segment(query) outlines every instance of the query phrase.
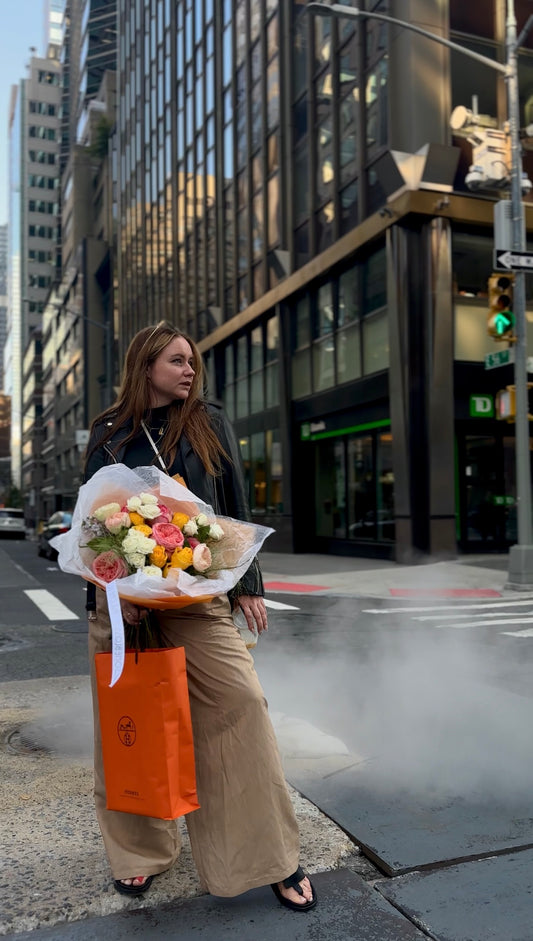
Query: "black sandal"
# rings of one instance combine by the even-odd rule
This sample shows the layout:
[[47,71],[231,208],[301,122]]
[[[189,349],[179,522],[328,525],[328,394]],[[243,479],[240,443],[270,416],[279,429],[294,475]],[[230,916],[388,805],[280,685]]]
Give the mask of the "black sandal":
[[[279,902],[284,906],[294,911],[308,911],[317,904],[317,895],[313,885],[310,883],[313,894],[313,898],[302,904],[294,902],[283,895],[277,883],[273,883],[271,887]],[[302,896],[304,895],[303,890],[300,885],[301,881],[306,878],[306,874],[300,866],[299,866],[295,873],[282,881],[283,886],[288,889],[293,888]]]
[[[114,889],[121,894],[128,896],[139,896],[148,890],[151,885],[154,877],[151,875],[146,877],[145,882],[140,885],[127,885],[120,880],[114,880]],[[137,876],[132,878],[138,878]]]

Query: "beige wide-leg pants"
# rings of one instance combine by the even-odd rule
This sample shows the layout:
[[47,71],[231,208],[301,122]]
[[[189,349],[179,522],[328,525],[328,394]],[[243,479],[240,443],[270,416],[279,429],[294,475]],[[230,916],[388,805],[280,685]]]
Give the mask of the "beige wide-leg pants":
[[[234,896],[259,886],[281,881],[296,870],[299,860],[299,841],[297,825],[286,784],[265,698],[250,655],[232,622],[229,602],[225,596],[208,603],[158,613],[164,646],[185,646],[195,750],[197,785],[200,809],[185,815],[193,856],[202,883],[214,896]],[[114,879],[161,873],[171,867],[181,850],[177,822],[107,810],[94,667],[94,653],[111,650],[111,630],[104,591],[97,590],[97,619],[88,623],[95,734],[95,801],[98,820]]]

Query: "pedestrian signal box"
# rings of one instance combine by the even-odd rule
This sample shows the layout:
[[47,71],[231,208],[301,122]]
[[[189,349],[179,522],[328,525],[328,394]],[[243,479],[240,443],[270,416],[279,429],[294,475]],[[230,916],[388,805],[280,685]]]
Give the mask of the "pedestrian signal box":
[[499,420],[505,420],[509,422],[514,421],[516,415],[515,392],[514,387],[509,387],[496,393],[496,418]]
[[513,312],[513,296],[514,274],[492,274],[488,282],[488,294],[489,308],[487,324],[487,333],[498,341],[506,340],[510,341],[514,340],[514,334],[515,318]]

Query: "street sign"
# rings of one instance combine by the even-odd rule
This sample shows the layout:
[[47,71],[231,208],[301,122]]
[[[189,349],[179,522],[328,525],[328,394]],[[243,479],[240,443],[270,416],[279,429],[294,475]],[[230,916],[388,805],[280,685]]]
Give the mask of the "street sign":
[[507,349],[503,349],[493,353],[486,354],[484,362],[485,364],[485,370],[489,370],[501,366],[514,363],[515,359],[515,352],[514,348],[509,348]]
[[520,252],[514,252],[507,250],[500,250],[496,249],[494,253],[494,267],[499,270],[512,271],[524,271],[533,270],[533,252],[522,251]]

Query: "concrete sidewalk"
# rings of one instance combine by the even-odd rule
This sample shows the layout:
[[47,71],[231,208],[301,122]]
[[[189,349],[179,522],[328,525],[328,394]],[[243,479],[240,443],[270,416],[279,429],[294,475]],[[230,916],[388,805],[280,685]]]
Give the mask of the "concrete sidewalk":
[[261,552],[259,557],[267,594],[274,592],[296,593],[313,591],[319,594],[336,594],[390,599],[394,597],[438,597],[497,596],[506,592],[507,570],[507,555],[462,556],[450,561],[429,561],[424,564],[406,566],[391,561],[312,554],[288,555],[277,553]]

